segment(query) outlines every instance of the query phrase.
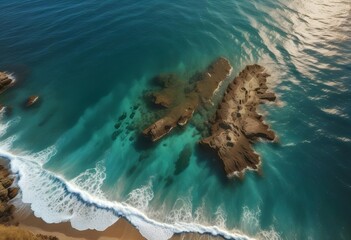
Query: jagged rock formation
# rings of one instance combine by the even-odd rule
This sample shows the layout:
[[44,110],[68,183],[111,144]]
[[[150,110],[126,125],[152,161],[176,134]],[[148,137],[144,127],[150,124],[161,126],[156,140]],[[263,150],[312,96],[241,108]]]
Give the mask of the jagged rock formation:
[[[14,79],[9,76],[11,75],[9,75],[4,72],[1,72],[0,70],[0,94],[5,91],[12,86],[13,86],[14,82]],[[0,111],[4,111],[2,110],[6,109],[6,106],[0,103]]]
[[263,121],[263,117],[256,112],[257,105],[266,101],[273,101],[276,99],[275,94],[267,91],[266,78],[270,75],[264,72],[264,67],[257,65],[249,65],[233,81],[228,87],[226,92],[221,102],[218,107],[215,120],[211,128],[211,136],[201,140],[200,143],[214,149],[218,154],[224,165],[224,169],[228,176],[242,176],[245,169],[257,169],[260,163],[259,157],[254,151],[251,145],[259,138],[270,140],[274,140],[275,135]]
[[[19,239],[48,240],[58,240],[58,238],[56,237],[39,234],[34,234],[29,231],[10,225],[15,224],[13,215],[15,208],[9,201],[14,198],[18,195],[19,188],[12,186],[14,179],[11,175],[9,170],[4,166],[0,164],[0,240],[5,239],[11,239],[15,240],[16,239],[21,240]],[[1,162],[4,159],[0,159]]]
[[13,219],[12,215],[15,207],[7,202],[12,199],[16,196],[18,192],[18,188],[12,187],[11,186],[14,180],[13,179],[7,169],[1,165],[0,166],[0,224],[5,224],[9,222]]
[[168,108],[169,110],[165,115],[143,131],[144,135],[149,137],[153,142],[158,140],[170,132],[174,127],[186,125],[193,115],[199,105],[211,101],[212,96],[223,80],[225,80],[229,73],[230,73],[231,67],[227,59],[223,58],[219,58],[207,68],[206,72],[201,77],[194,85],[191,89],[186,89],[180,93],[177,91],[184,88],[179,88],[178,83],[172,81],[172,77],[166,78],[163,80],[164,84],[164,88],[160,91],[152,94],[154,103]]

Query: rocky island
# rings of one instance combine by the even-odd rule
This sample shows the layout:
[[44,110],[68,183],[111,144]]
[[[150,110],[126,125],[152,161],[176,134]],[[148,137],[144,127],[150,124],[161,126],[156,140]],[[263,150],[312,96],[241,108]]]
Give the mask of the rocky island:
[[162,106],[168,108],[167,113],[161,118],[148,127],[143,132],[144,135],[149,137],[153,141],[157,141],[170,132],[174,127],[186,125],[200,105],[210,101],[214,93],[221,83],[226,79],[230,72],[231,66],[228,60],[224,58],[219,58],[209,66],[205,72],[201,76],[199,80],[193,86],[189,86],[185,91],[177,92],[179,88],[178,83],[170,78],[163,78],[163,89],[152,94],[154,103]]
[[260,158],[254,151],[251,145],[259,139],[266,139],[271,141],[275,139],[275,135],[263,121],[263,117],[257,113],[257,106],[261,103],[268,101],[275,101],[275,94],[271,92],[267,92],[268,88],[266,82],[266,78],[270,75],[265,72],[263,67],[258,65],[249,65],[230,83],[222,100],[217,109],[216,116],[211,128],[211,136],[201,140],[200,143],[209,147],[216,151],[224,166],[224,170],[228,176],[242,176],[246,169],[256,170],[260,164]]
[[[186,125],[193,116],[196,111],[206,111],[208,116],[201,116],[200,120],[207,130],[201,132],[202,138],[199,142],[201,145],[214,150],[223,164],[225,173],[229,177],[233,176],[242,177],[246,169],[254,170],[258,170],[260,163],[260,159],[259,155],[255,153],[252,144],[260,139],[272,141],[275,139],[275,133],[265,124],[261,115],[257,113],[257,107],[262,103],[276,100],[275,94],[268,91],[267,79],[270,75],[266,73],[264,67],[256,64],[247,66],[228,86],[220,103],[212,103],[214,93],[220,88],[221,84],[229,75],[231,66],[227,59],[220,58],[215,61],[202,73],[196,76],[195,82],[190,81],[188,82],[179,80],[174,74],[160,75],[155,79],[157,83],[162,89],[149,93],[152,102],[162,108],[166,109],[158,120],[142,131],[143,135],[149,137],[153,142],[157,141],[169,133],[176,127]],[[208,107],[200,108],[208,103],[212,104],[211,111]],[[199,117],[195,125],[199,126]]]

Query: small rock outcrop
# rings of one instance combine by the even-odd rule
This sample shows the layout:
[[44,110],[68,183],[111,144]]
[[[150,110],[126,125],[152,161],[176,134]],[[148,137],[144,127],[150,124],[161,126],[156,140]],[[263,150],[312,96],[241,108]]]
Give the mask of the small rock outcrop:
[[4,72],[1,72],[0,70],[0,93],[4,92],[6,90],[12,86],[13,86],[14,82],[14,79],[9,75]]
[[[1,72],[0,70],[0,94],[7,90],[9,88],[13,86],[15,81],[14,82],[14,78],[10,75],[4,72]],[[8,108],[4,105],[0,103],[0,112],[2,111],[6,111]]]
[[225,172],[229,176],[242,176],[246,169],[257,169],[260,164],[260,158],[254,151],[251,145],[259,139],[266,139],[271,141],[275,139],[275,135],[263,121],[263,117],[257,113],[257,106],[261,103],[268,101],[273,101],[276,99],[275,94],[271,92],[267,92],[268,88],[266,84],[266,78],[270,75],[265,72],[263,67],[258,65],[250,65],[245,68],[233,81],[228,87],[226,92],[221,102],[218,107],[215,120],[211,128],[211,136],[201,140],[200,143],[213,149],[217,152],[219,157],[223,163]]
[[172,81],[173,77],[163,78],[164,89],[152,95],[155,104],[158,104],[164,107],[168,108],[168,112],[161,118],[148,127],[143,132],[144,135],[149,137],[153,141],[157,141],[170,132],[174,127],[186,125],[193,115],[199,105],[206,103],[210,101],[214,93],[221,83],[230,74],[231,66],[228,60],[224,58],[219,58],[207,68],[206,72],[202,74],[202,78],[197,81],[191,89],[187,89],[180,94],[176,92],[179,91],[179,83]]
[[39,98],[39,96],[35,95],[33,95],[29,97],[28,98],[26,101],[26,107],[30,107],[34,105],[34,104],[38,102]]

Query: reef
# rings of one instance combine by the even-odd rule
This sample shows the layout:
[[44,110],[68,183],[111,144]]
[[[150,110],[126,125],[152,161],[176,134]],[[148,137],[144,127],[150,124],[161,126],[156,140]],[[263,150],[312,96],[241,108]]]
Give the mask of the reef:
[[274,93],[268,91],[266,80],[270,75],[266,73],[264,67],[257,65],[249,65],[230,83],[220,104],[217,109],[215,117],[211,127],[211,135],[201,140],[200,144],[207,146],[214,150],[218,155],[223,164],[227,176],[243,176],[245,169],[257,170],[260,164],[260,156],[253,151],[252,144],[259,139],[265,139],[271,141],[275,140],[275,135],[263,121],[263,117],[257,113],[257,108],[259,104],[269,101],[275,101],[276,97]]
[[[211,64],[201,76],[192,84],[190,84],[186,87],[183,86],[184,83],[174,80],[174,76],[170,75],[162,76],[156,79],[161,83],[162,87],[161,91],[154,92],[150,94],[154,104],[167,108],[166,112],[162,117],[145,129],[143,130],[143,134],[148,137],[153,141],[157,141],[172,131],[176,126],[185,126],[193,116],[194,112],[202,105],[211,102],[211,98],[222,82],[226,79],[230,72],[231,66],[228,60],[224,58],[219,58]],[[178,89],[184,89],[181,91]]]

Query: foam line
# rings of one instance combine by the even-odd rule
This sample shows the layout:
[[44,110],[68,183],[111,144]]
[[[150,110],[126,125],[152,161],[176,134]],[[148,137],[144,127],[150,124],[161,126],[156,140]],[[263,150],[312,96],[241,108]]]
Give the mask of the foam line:
[[71,226],[79,230],[94,229],[101,231],[112,225],[121,217],[125,218],[140,231],[143,236],[149,240],[167,240],[177,233],[182,233],[191,232],[203,234],[210,234],[214,236],[221,236],[227,239],[233,239],[247,240],[251,238],[242,234],[236,233],[231,233],[216,226],[206,226],[199,224],[178,222],[174,224],[162,223],[151,219],[140,211],[126,203],[114,202],[99,198],[77,187],[74,181],[71,183],[43,168],[41,164],[32,159],[14,155],[4,150],[0,150],[0,156],[10,160],[11,169],[14,173],[18,174],[19,178],[18,184],[22,190],[22,202],[30,204],[35,216],[39,217],[49,223],[57,223],[67,221],[71,222]]

